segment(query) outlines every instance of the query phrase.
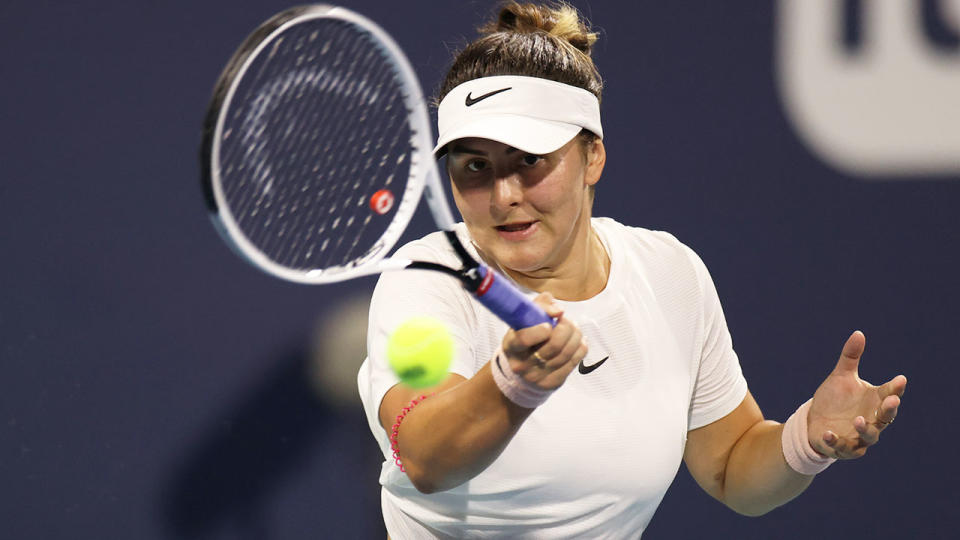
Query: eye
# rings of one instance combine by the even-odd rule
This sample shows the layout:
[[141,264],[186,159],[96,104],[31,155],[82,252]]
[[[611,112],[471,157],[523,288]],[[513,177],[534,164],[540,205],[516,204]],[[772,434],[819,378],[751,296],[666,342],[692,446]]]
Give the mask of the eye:
[[541,156],[530,154],[526,154],[522,159],[523,164],[527,166],[533,166],[540,162],[544,158]]
[[471,172],[479,172],[486,168],[486,162],[482,160],[478,159],[474,159],[469,161],[465,165],[466,169]]

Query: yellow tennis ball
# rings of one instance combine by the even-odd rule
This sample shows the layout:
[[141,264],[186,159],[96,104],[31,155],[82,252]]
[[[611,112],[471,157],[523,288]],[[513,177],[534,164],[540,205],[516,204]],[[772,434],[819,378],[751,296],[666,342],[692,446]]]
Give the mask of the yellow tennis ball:
[[446,376],[454,354],[454,341],[445,325],[435,318],[422,316],[409,319],[396,328],[389,338],[387,346],[387,356],[391,367],[404,384],[414,388],[423,388],[439,384]]

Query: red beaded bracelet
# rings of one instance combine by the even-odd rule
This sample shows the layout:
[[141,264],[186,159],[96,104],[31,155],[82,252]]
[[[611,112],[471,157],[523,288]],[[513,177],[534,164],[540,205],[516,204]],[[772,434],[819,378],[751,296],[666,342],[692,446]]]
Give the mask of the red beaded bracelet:
[[426,399],[429,395],[422,395],[413,399],[409,405],[403,408],[401,414],[397,416],[396,422],[392,427],[392,431],[390,435],[391,446],[396,465],[400,468],[401,472],[406,472],[406,471],[402,464],[399,453],[398,440],[398,431],[401,423],[408,413],[417,405]]

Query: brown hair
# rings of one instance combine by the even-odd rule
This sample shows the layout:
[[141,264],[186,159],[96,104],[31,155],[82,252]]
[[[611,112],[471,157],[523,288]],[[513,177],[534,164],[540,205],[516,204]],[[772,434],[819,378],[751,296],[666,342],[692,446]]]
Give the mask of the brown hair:
[[512,0],[503,3],[497,18],[479,28],[480,36],[458,53],[441,86],[436,99],[437,103],[458,85],[477,78],[501,75],[513,75],[539,77],[586,89],[601,99],[603,83],[589,53],[598,36],[583,21],[575,8],[566,3],[522,4]]

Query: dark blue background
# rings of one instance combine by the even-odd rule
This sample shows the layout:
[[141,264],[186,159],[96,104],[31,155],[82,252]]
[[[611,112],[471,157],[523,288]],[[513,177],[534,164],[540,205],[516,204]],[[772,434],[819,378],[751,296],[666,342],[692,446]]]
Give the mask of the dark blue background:
[[[336,405],[313,390],[305,376],[312,325],[338,300],[373,285],[370,279],[323,287],[304,287],[273,280],[237,260],[212,230],[201,202],[197,156],[201,123],[215,78],[234,49],[259,22],[289,5],[267,0],[186,2],[104,1],[71,3],[14,0],[0,5],[0,283],[0,525],[6,538],[383,538],[376,477],[381,459],[359,408]],[[807,538],[811,537],[954,538],[958,495],[956,360],[959,177],[866,181],[838,173],[812,155],[790,128],[778,96],[774,66],[774,3],[618,2],[576,1],[603,33],[594,56],[606,80],[604,116],[608,162],[594,211],[639,226],[670,231],[699,252],[713,273],[750,388],[768,417],[784,420],[831,369],[848,333],[862,328],[869,342],[860,375],[876,383],[903,372],[911,379],[897,423],[865,459],[832,466],[798,500],[759,519],[741,518],[707,497],[682,470],[647,532],[648,538]],[[349,6],[379,21],[408,52],[428,91],[437,85],[453,50],[463,44],[492,3],[352,1]],[[410,235],[430,230],[421,213]]]

